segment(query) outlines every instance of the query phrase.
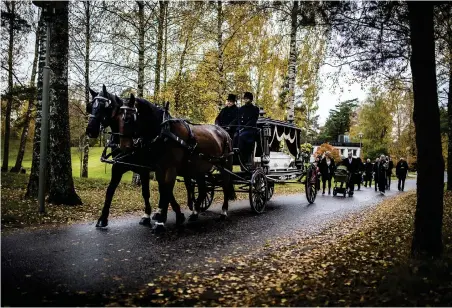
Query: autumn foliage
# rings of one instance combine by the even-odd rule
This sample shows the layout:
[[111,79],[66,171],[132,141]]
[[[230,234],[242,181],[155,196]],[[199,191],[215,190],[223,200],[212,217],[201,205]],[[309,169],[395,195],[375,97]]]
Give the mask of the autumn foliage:
[[331,154],[333,158],[336,163],[341,161],[341,157],[338,149],[328,143],[324,143],[318,147],[317,150],[314,155],[315,155],[316,158],[319,155],[321,155],[327,151],[329,151]]

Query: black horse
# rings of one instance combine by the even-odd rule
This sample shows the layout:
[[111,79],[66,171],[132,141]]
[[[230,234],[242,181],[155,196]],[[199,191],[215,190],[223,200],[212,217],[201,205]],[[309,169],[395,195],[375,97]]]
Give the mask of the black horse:
[[131,95],[127,105],[120,108],[118,127],[120,134],[120,149],[125,152],[129,151],[134,148],[134,137],[140,137],[156,158],[156,176],[159,186],[160,197],[159,207],[162,211],[157,223],[163,225],[166,221],[167,211],[169,200],[174,199],[173,190],[178,175],[191,179],[196,179],[199,190],[199,196],[195,203],[194,211],[190,218],[193,220],[197,218],[202,200],[206,197],[206,175],[215,168],[219,169],[220,175],[219,182],[223,188],[224,196],[221,218],[227,218],[228,200],[235,200],[235,192],[231,177],[233,153],[232,141],[228,133],[220,127],[215,125],[193,125],[179,119],[173,119],[167,111],[143,99],[137,99]]
[[[137,149],[132,153],[122,158],[120,163],[112,165],[112,172],[110,182],[106,192],[106,196],[101,216],[98,220],[96,227],[106,227],[108,224],[108,218],[111,204],[114,193],[121,180],[123,174],[128,171],[132,171],[140,175],[142,186],[142,194],[145,204],[145,213],[141,219],[139,224],[146,225],[151,225],[151,220],[150,189],[149,185],[150,177],[150,172],[153,167],[150,156],[152,153],[148,152],[145,148]],[[110,143],[113,152],[120,156],[120,151],[118,151],[119,137],[119,133],[118,118],[121,106],[123,106],[123,100],[115,95],[108,93],[104,84],[102,89],[99,93],[90,89],[92,100],[87,107],[87,111],[90,115],[86,133],[91,138],[98,138],[101,128],[101,124],[105,128],[110,127],[112,132]],[[176,213],[176,224],[181,225],[186,219],[181,211],[179,205],[174,198],[168,202],[170,202],[173,209]]]

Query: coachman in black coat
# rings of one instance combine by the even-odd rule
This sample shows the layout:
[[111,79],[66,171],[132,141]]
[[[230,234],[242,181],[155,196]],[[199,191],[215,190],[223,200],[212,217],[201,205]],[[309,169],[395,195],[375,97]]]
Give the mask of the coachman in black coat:
[[253,95],[249,92],[245,92],[243,97],[244,105],[241,106],[238,111],[237,119],[236,119],[229,124],[234,125],[238,125],[236,132],[233,139],[234,147],[238,147],[240,150],[240,156],[243,163],[248,164],[252,164],[252,156],[255,144],[256,139],[257,127],[257,121],[259,117],[259,108],[252,103],[253,99]]
[[349,194],[353,196],[354,188],[354,178],[356,173],[358,173],[359,169],[359,164],[358,160],[352,157],[352,153],[350,151],[347,158],[346,158],[342,161],[342,165],[346,166],[350,174],[350,179],[348,184],[349,190]]
[[236,105],[236,95],[233,94],[229,94],[227,100],[227,105],[221,110],[219,114],[215,120],[215,125],[217,125],[222,127],[228,132],[232,139],[234,135],[236,130],[236,127],[229,126],[232,122],[237,120],[238,116],[238,112],[239,108]]

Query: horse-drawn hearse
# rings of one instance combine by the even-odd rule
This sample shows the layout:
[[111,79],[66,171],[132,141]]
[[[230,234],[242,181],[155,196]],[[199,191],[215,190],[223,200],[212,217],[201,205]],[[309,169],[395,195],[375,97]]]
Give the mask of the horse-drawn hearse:
[[[248,193],[251,209],[258,214],[264,212],[266,204],[273,196],[275,184],[280,183],[296,183],[305,185],[306,198],[310,204],[314,203],[317,193],[318,176],[315,164],[307,164],[310,154],[301,151],[301,129],[294,124],[286,121],[275,120],[267,117],[263,117],[262,109],[257,123],[256,136],[252,167],[244,165],[240,159],[240,155],[235,155],[234,164],[240,166],[240,171],[231,172],[233,182],[236,186],[236,192]],[[206,211],[212,203],[215,191],[221,191],[221,180],[218,173],[213,172],[206,175],[206,182],[208,194],[201,204],[201,211]],[[198,195],[196,183],[192,181],[195,199]],[[237,154],[241,149],[237,148],[233,150]]]
[[127,102],[107,92],[105,87],[98,93],[91,90],[93,100],[87,108],[90,116],[87,132],[90,137],[96,137],[102,127],[111,126],[111,136],[102,154],[101,161],[112,164],[112,178],[109,186],[102,214],[96,226],[103,227],[108,225],[109,210],[114,192],[121,179],[123,173],[130,170],[139,173],[142,178],[142,190],[145,203],[145,214],[139,224],[151,225],[151,209],[149,201],[149,171],[155,171],[160,193],[159,212],[154,217],[157,227],[166,223],[168,203],[176,213],[176,224],[181,225],[185,219],[172,192],[175,181],[183,181],[187,189],[187,205],[193,212],[189,219],[195,220],[199,212],[206,211],[212,204],[215,192],[223,191],[224,199],[221,218],[226,218],[229,200],[235,200],[235,192],[248,193],[252,210],[257,213],[264,212],[266,204],[273,195],[275,184],[292,182],[304,185],[307,201],[312,204],[316,198],[318,187],[318,168],[314,163],[308,164],[309,154],[301,151],[301,130],[295,124],[263,117],[263,111],[257,122],[253,161],[249,164],[243,164],[239,156],[240,149],[232,148],[232,139],[223,128],[213,125],[192,124],[187,120],[172,118],[169,113],[169,104],[162,108],[143,99],[136,98],[132,95]]

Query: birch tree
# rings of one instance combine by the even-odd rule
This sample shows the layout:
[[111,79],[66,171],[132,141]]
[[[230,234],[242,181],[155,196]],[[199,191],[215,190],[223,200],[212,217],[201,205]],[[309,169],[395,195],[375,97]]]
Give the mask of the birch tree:
[[8,42],[7,57],[7,68],[2,62],[2,68],[6,68],[8,76],[7,79],[8,91],[6,95],[7,99],[5,117],[5,130],[3,148],[3,157],[1,171],[8,171],[9,157],[9,148],[11,124],[11,115],[13,103],[13,86],[14,88],[13,76],[17,77],[14,72],[13,64],[15,64],[16,53],[15,52],[15,44],[17,44],[17,38],[21,33],[29,31],[30,26],[26,20],[21,16],[20,7],[27,4],[14,1],[4,1],[2,7],[2,27],[7,27],[7,38]]
[[18,152],[16,160],[14,167],[9,171],[13,172],[20,172],[22,168],[22,162],[23,160],[30,127],[30,123],[32,119],[32,113],[34,109],[36,97],[36,79],[38,59],[40,35],[42,35],[43,29],[43,23],[38,15],[39,21],[35,27],[35,42],[33,59],[31,71],[31,75],[29,85],[30,92],[27,109],[24,118],[24,124],[20,140]]

